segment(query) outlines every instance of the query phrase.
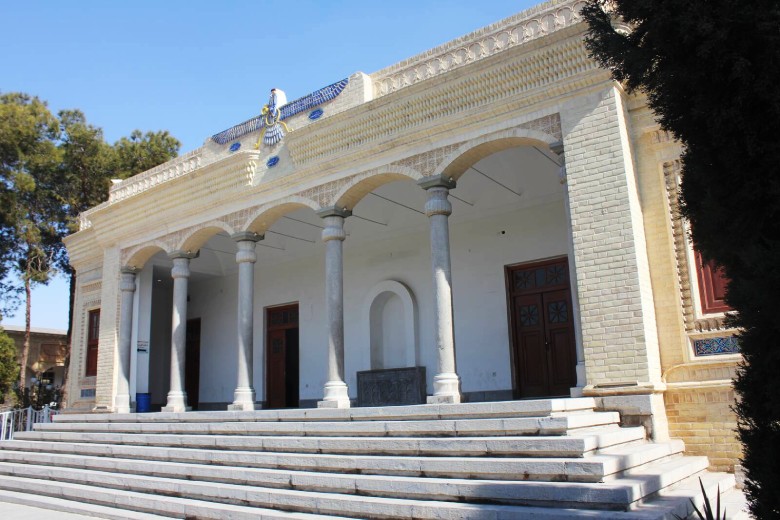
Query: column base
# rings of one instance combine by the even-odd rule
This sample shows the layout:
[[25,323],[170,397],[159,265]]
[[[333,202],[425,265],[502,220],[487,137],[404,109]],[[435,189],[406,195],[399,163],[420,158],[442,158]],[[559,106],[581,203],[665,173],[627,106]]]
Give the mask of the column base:
[[114,405],[114,413],[131,413],[133,410],[131,406],[130,396],[127,394],[123,395],[119,395],[115,396]]
[[435,375],[433,383],[435,393],[427,398],[427,403],[432,404],[442,404],[461,403],[460,384],[460,380],[458,375],[454,373],[443,373]]
[[318,402],[318,408],[349,408],[351,405],[347,385],[342,381],[328,381],[324,387],[324,395],[323,400]]
[[227,407],[227,410],[232,411],[252,411],[256,409],[255,404],[255,399],[256,395],[254,389],[250,387],[244,388],[237,388],[234,393],[234,402]]
[[186,392],[169,392],[167,398],[167,405],[160,410],[163,412],[168,412],[177,413],[191,411],[192,408],[187,406],[187,397]]

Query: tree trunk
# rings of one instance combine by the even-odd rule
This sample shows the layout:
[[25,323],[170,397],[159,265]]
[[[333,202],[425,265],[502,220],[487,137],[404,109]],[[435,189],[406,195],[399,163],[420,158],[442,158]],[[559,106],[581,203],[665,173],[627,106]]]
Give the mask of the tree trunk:
[[29,356],[30,342],[31,316],[31,282],[29,276],[25,276],[25,332],[22,352],[20,372],[20,390],[26,388],[27,366]]

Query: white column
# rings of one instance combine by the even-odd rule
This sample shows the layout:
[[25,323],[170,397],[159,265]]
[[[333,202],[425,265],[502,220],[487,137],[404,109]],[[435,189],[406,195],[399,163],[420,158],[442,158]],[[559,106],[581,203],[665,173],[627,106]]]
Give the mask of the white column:
[[576,265],[575,260],[573,235],[572,230],[570,201],[568,188],[564,149],[562,144],[551,146],[551,150],[557,155],[560,165],[559,180],[563,188],[567,231],[568,261],[572,308],[572,319],[574,324],[576,357],[577,361],[576,370],[577,386],[571,390],[572,397],[578,397],[582,395],[582,389],[586,384],[585,361],[581,326],[579,316],[580,312],[579,307]]
[[134,296],[136,288],[135,280],[137,270],[133,267],[121,267],[120,289],[121,297],[118,352],[119,370],[114,408],[117,413],[129,413],[131,409],[131,398],[129,394],[130,380],[131,350]]
[[170,274],[174,280],[173,289],[172,333],[171,356],[170,388],[167,398],[167,405],[161,410],[165,412],[182,412],[187,411],[187,397],[184,389],[186,352],[186,327],[187,309],[188,279],[190,274],[189,265],[190,259],[195,257],[193,253],[181,251],[176,251],[168,255],[173,261],[173,267]]
[[449,190],[457,186],[454,180],[439,176],[418,182],[427,192],[428,199],[425,205],[425,214],[429,218],[434,297],[434,326],[435,340],[438,357],[438,371],[434,378],[434,394],[428,398],[428,403],[457,403],[461,402],[460,380],[456,370],[456,360],[454,338],[452,289],[448,218],[453,209],[448,199]]
[[236,256],[238,269],[237,344],[237,384],[234,394],[234,402],[228,406],[228,410],[254,410],[256,394],[253,385],[253,323],[254,315],[253,311],[254,295],[254,268],[257,257],[255,250],[257,241],[262,240],[264,236],[251,232],[241,232],[231,236],[237,243],[238,250]]
[[344,229],[344,219],[351,215],[350,211],[334,208],[326,208],[317,213],[323,218],[325,225],[322,234],[322,238],[326,246],[326,282],[325,286],[328,323],[328,380],[325,385],[323,401],[318,402],[318,407],[337,408],[350,408],[350,401],[344,375],[344,335],[343,312],[343,254],[342,243],[346,237]]

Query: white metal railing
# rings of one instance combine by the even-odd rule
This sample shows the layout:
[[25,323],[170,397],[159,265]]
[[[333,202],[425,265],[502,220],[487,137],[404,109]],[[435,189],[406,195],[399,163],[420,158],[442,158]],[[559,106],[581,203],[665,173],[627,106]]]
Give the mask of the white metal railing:
[[8,440],[12,440],[15,432],[24,431],[31,431],[35,423],[51,423],[53,415],[60,413],[47,405],[38,411],[32,407],[10,410],[0,413],[0,441]]

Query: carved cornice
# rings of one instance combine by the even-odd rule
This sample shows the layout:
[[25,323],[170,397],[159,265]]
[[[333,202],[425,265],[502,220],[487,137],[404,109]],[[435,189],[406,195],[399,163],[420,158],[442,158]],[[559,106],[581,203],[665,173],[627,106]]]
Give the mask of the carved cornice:
[[163,164],[129,178],[111,187],[109,191],[108,204],[112,204],[160,184],[190,173],[201,166],[202,160],[202,148],[198,148]]
[[530,51],[516,49],[515,53],[489,60],[471,70],[456,77],[442,76],[425,85],[419,85],[396,97],[390,96],[369,102],[331,117],[326,125],[312,125],[289,135],[288,146],[292,158],[298,168],[316,163],[329,164],[350,154],[353,161],[359,150],[371,150],[374,155],[379,142],[395,146],[426,138],[430,128],[440,128],[455,124],[463,126],[483,124],[502,113],[516,113],[538,102],[549,101],[556,97],[607,79],[608,73],[599,69],[594,61],[590,59],[579,34],[563,32],[560,39]]
[[371,74],[374,87],[374,97],[378,98],[422,81],[429,79],[502,52],[510,48],[522,45],[580,22],[581,18],[579,12],[586,2],[579,0],[559,1],[553,0],[495,23],[396,64]]

